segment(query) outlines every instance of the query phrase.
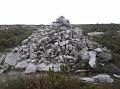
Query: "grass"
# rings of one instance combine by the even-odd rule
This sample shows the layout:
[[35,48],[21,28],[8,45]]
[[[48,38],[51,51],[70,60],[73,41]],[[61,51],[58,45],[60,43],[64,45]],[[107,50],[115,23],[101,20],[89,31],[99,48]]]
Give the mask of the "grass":
[[35,74],[23,76],[11,77],[6,77],[4,80],[4,77],[1,81],[0,79],[0,89],[120,89],[120,80],[116,79],[115,83],[111,84],[95,84],[85,83],[80,80],[79,79],[74,77],[75,78],[68,76],[66,76],[62,73],[58,74],[54,73],[54,71],[52,70],[50,70],[48,71],[46,76],[40,76],[36,77]]

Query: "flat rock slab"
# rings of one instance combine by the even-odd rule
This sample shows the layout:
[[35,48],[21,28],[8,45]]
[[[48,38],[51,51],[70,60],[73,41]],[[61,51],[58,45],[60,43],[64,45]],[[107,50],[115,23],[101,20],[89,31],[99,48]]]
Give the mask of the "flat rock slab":
[[11,53],[7,54],[5,59],[5,63],[9,64],[7,65],[15,66],[17,62],[18,59],[19,61],[19,54],[17,53]]
[[93,83],[113,83],[115,81],[109,76],[111,75],[104,74],[100,74],[95,76],[89,77],[82,77],[78,79],[82,80],[86,82]]

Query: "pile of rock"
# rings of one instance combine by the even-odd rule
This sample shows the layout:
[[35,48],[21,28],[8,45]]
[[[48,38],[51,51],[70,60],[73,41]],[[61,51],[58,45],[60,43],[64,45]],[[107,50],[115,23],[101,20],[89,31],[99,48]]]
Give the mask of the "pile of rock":
[[[21,47],[17,47],[13,49],[11,53],[7,54],[5,58],[1,57],[0,59],[0,63],[2,60],[1,66],[0,66],[2,70],[6,70],[10,65],[14,70],[14,68],[18,70],[24,70],[26,74],[27,73],[39,71],[46,71],[50,69],[48,68],[54,68],[55,71],[60,71],[60,65],[72,65],[72,68],[68,68],[68,70],[74,70],[72,71],[80,70],[82,67],[82,63],[87,62],[91,65],[90,66],[94,68],[96,65],[96,57],[99,58],[99,57],[103,59],[108,61],[112,59],[111,55],[108,51],[103,48],[102,48],[96,43],[90,40],[85,36],[81,35],[81,29],[75,28],[70,24],[69,20],[66,19],[62,16],[58,18],[57,17],[56,21],[51,24],[48,28],[44,29],[39,29],[30,35],[27,39],[23,40],[21,44],[22,44]],[[106,54],[103,56],[101,55]]]

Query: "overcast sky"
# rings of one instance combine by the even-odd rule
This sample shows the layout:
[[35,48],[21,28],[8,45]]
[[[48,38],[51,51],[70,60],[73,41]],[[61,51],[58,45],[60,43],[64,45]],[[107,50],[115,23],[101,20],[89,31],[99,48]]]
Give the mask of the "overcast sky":
[[53,21],[58,17],[62,15],[69,19],[71,23],[81,24],[84,23],[82,24],[88,23],[86,24],[95,23],[120,23],[120,0],[0,0],[0,24],[49,24]]

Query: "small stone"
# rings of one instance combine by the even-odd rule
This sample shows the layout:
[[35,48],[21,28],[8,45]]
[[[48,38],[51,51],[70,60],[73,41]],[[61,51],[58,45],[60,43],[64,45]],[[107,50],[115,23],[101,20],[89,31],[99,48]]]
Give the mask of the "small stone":
[[29,40],[27,39],[26,39],[22,41],[22,45],[23,45],[27,44]]
[[33,59],[37,58],[37,54],[33,53],[30,53],[30,59]]
[[60,46],[63,46],[69,43],[69,41],[68,40],[60,42]]

